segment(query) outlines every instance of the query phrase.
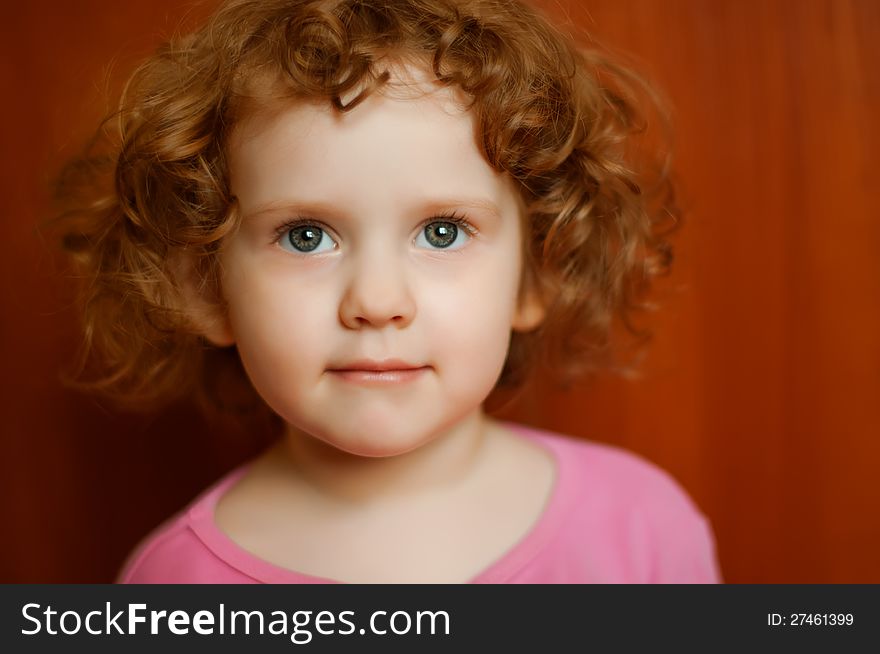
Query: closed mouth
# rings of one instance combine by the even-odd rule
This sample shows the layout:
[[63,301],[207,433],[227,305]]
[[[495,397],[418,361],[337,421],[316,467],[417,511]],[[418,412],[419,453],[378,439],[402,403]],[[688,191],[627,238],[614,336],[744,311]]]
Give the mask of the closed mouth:
[[428,365],[419,367],[403,368],[370,369],[362,368],[332,369],[328,371],[334,376],[348,383],[375,385],[400,384],[417,380],[427,371],[431,369]]
[[364,360],[355,361],[335,367],[329,369],[330,372],[370,372],[374,373],[385,372],[404,372],[424,369],[430,366],[418,365],[413,364],[397,359],[387,359],[382,361]]

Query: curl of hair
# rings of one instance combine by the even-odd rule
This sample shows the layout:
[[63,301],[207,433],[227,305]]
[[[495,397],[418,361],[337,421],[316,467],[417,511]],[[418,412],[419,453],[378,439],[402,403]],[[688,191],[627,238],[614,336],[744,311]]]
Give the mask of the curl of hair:
[[481,149],[490,166],[513,177],[525,203],[524,274],[548,299],[546,319],[535,332],[514,334],[499,387],[518,388],[541,366],[565,381],[609,364],[611,320],[617,314],[633,335],[648,338],[630,320],[652,279],[670,268],[671,249],[662,225],[678,222],[667,158],[658,148],[645,154],[636,151],[645,126],[639,107],[658,107],[657,97],[638,75],[568,38],[537,10],[518,0],[234,0],[223,4],[199,31],[171,39],[131,74],[116,112],[106,120],[83,155],[70,162],[58,177],[56,192],[64,247],[72,256],[83,282],[83,346],[76,372],[71,377],[78,386],[102,392],[135,406],[152,406],[195,392],[207,405],[246,415],[266,409],[248,383],[234,348],[209,347],[188,318],[176,255],[185,251],[195,262],[195,285],[204,296],[221,305],[217,254],[222,240],[238,228],[238,218],[229,185],[225,155],[229,137],[238,120],[259,106],[269,88],[281,99],[323,100],[342,112],[350,111],[390,79],[383,63],[397,58],[421,61],[441,84],[459,87],[477,121]]

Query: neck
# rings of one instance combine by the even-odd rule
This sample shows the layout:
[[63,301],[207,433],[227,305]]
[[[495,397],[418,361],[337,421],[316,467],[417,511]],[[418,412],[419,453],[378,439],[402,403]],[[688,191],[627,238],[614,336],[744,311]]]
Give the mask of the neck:
[[491,421],[479,407],[471,414],[451,427],[433,435],[427,443],[406,453],[387,457],[366,457],[345,452],[290,426],[278,446],[278,454],[299,480],[324,499],[349,505],[364,506],[397,501],[401,498],[415,498],[452,490],[471,478],[477,467],[486,443]]

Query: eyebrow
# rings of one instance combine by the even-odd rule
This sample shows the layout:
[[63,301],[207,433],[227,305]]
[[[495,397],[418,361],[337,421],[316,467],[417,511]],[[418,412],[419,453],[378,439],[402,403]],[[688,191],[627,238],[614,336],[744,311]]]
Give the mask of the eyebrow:
[[[312,217],[325,216],[340,216],[345,213],[333,204],[322,201],[277,201],[258,206],[255,210],[245,215],[243,219],[250,219],[269,214],[284,213],[294,213]],[[432,213],[452,208],[467,208],[481,210],[500,218],[500,211],[496,203],[486,198],[470,197],[438,197],[424,199],[414,205],[414,210],[418,212]]]

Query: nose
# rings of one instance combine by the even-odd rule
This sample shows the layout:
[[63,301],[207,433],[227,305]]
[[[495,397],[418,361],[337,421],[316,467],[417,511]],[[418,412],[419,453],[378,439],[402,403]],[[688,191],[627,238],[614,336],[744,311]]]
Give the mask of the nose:
[[340,305],[339,313],[341,322],[350,329],[360,329],[367,327],[382,328],[389,324],[402,329],[411,323],[415,315],[416,305],[404,267],[396,264],[393,258],[387,256],[380,259],[368,258],[352,266],[347,286]]

